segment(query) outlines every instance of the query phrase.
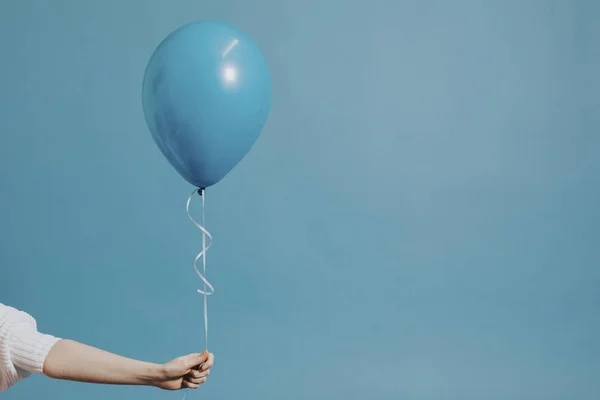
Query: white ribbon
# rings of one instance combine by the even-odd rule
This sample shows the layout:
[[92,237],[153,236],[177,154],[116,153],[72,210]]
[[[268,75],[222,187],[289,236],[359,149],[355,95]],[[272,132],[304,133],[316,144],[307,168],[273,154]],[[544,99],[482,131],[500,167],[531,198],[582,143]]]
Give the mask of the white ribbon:
[[[205,351],[208,347],[208,319],[207,296],[214,294],[214,289],[210,282],[205,278],[206,272],[206,254],[212,243],[212,235],[205,229],[205,194],[204,189],[196,189],[189,195],[186,205],[186,211],[193,224],[202,231],[202,251],[195,256],[194,265],[194,269],[204,284],[203,290],[199,289],[197,291],[204,296],[204,317],[205,339]],[[202,199],[202,224],[198,223],[192,216],[190,212],[190,206],[192,198],[197,192]],[[200,258],[202,258],[202,274],[200,271],[197,264]],[[208,287],[211,291],[206,291]],[[207,245],[207,236],[209,240]]]

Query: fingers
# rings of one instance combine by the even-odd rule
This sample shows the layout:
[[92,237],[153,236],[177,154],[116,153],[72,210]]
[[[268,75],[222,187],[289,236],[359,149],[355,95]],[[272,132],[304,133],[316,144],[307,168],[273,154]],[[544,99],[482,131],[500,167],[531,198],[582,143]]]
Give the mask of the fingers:
[[207,381],[207,377],[199,378],[186,377],[185,381],[195,384],[202,384],[206,382]]
[[195,389],[199,388],[199,384],[192,383],[188,381],[183,381],[182,385],[184,388]]
[[192,378],[196,379],[203,378],[209,375],[210,374],[210,370],[202,370],[192,369],[188,374],[189,377]]
[[210,370],[206,370],[204,371],[192,369],[190,371],[185,378],[184,382],[187,382],[194,385],[199,385],[205,383],[207,380],[208,375],[210,375]]

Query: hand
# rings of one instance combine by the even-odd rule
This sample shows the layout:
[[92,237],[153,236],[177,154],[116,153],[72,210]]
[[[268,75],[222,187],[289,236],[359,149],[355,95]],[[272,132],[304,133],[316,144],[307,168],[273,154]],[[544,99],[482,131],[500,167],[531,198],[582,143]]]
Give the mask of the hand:
[[207,377],[210,373],[210,369],[214,363],[214,355],[206,351],[202,353],[195,353],[177,358],[161,366],[159,370],[161,371],[156,379],[152,384],[157,387],[166,390],[178,390],[186,388],[196,389],[202,384],[206,382]]

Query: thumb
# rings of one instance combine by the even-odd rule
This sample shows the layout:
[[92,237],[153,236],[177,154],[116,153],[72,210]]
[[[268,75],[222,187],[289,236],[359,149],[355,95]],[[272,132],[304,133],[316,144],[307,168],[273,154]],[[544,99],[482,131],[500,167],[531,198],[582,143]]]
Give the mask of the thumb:
[[185,355],[184,362],[185,366],[187,369],[191,369],[195,367],[196,367],[204,362],[208,359],[209,353],[206,351],[202,353],[193,353],[186,356]]

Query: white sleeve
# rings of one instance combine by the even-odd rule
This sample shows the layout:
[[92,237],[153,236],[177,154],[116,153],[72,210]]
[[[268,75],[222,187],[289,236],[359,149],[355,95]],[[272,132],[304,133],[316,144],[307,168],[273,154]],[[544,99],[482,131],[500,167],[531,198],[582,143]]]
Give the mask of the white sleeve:
[[39,333],[35,319],[26,313],[0,303],[0,392],[5,390],[20,380],[25,378],[32,373],[42,374],[45,359],[51,349],[60,339],[52,336]]

